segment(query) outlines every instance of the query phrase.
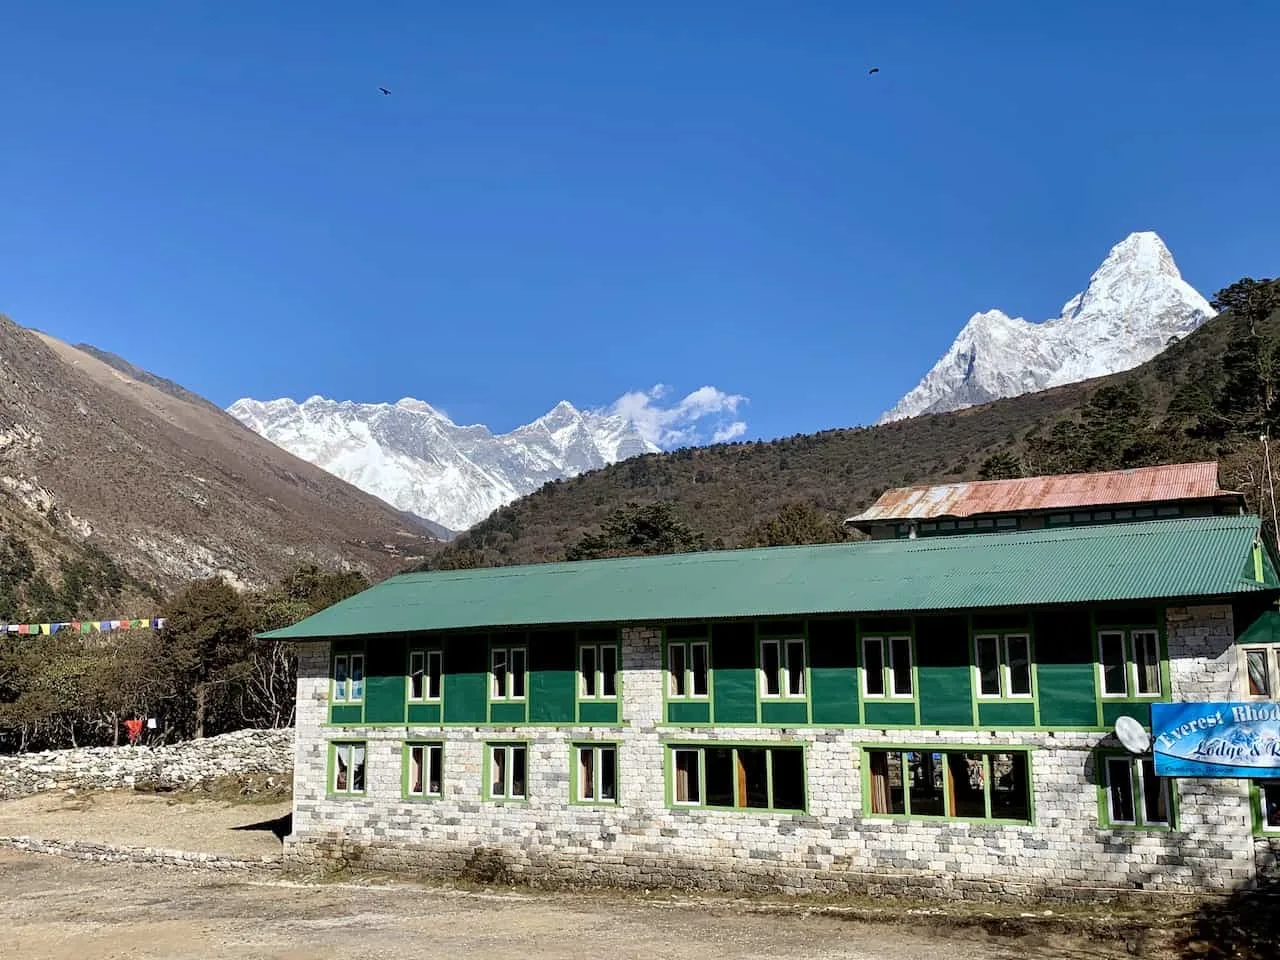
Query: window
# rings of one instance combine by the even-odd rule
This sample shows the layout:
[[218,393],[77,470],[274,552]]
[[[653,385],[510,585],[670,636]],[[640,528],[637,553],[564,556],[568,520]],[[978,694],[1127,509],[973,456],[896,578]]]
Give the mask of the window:
[[975,660],[979,698],[1011,698],[1028,697],[1032,695],[1030,640],[1027,634],[1010,634],[1006,635],[984,634],[974,638]]
[[985,819],[1029,823],[1031,819],[1029,761],[1027,751],[924,751],[901,748],[864,751],[868,779],[864,808],[869,815],[897,815],[959,819]]
[[1271,832],[1280,833],[1280,780],[1263,780],[1256,783],[1259,806],[1258,815],[1258,826],[1264,832]]
[[672,699],[706,698],[708,696],[709,646],[705,640],[691,642],[669,642],[667,647],[668,681],[668,696]]
[[441,698],[441,651],[430,650],[428,651],[411,651],[409,657],[409,687],[408,700],[413,701],[435,701]]
[[1159,632],[1152,628],[1128,629],[1107,629],[1098,631],[1099,668],[1103,696],[1159,697],[1162,692],[1161,661]]
[[496,647],[491,650],[492,665],[491,700],[524,700],[526,693],[526,650],[522,647]]
[[615,699],[617,695],[618,649],[616,644],[585,644],[579,646],[579,699]]
[[803,749],[799,747],[727,746],[674,747],[670,750],[671,768],[673,773],[672,800],[675,805],[696,805],[720,808],[804,811],[806,802],[805,766]]
[[341,654],[334,657],[333,702],[359,702],[363,700],[364,682],[364,654]]
[[438,743],[408,743],[406,751],[407,768],[406,773],[405,794],[410,797],[439,797],[442,793],[442,776],[443,744]]
[[863,692],[866,697],[886,697],[911,698],[913,694],[911,640],[910,636],[895,636],[889,637],[869,636],[862,639],[863,659]]
[[805,694],[805,641],[801,639],[766,639],[761,641],[761,696],[768,698],[803,698]]
[[574,747],[576,759],[576,794],[574,799],[581,802],[611,804],[617,803],[618,793],[617,749],[615,745],[593,745],[581,744]]
[[366,744],[362,742],[346,742],[331,744],[331,794],[361,794],[365,793],[366,771]]
[[1169,827],[1173,823],[1172,779],[1156,776],[1153,758],[1136,758],[1125,755],[1105,755],[1103,759],[1106,821],[1110,826]]
[[513,799],[522,800],[527,798],[527,747],[523,744],[489,744],[489,757],[488,796],[492,799]]
[[1240,654],[1243,659],[1243,667],[1242,672],[1245,697],[1253,698],[1272,699],[1280,684],[1280,645],[1243,647]]

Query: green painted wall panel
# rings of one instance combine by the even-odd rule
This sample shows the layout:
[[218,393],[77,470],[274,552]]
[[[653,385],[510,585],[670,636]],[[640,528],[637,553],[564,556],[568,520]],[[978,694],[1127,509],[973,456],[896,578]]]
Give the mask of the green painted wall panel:
[[359,704],[332,705],[330,713],[330,722],[337,724],[360,724],[363,720],[363,706]]
[[758,689],[756,665],[754,628],[751,623],[723,623],[713,625],[711,646],[715,711],[714,719],[716,723],[755,723],[757,719],[756,705]]
[[764,701],[761,705],[761,721],[768,724],[791,725],[803,725],[808,723],[808,713],[807,704],[803,702],[776,702]]
[[969,725],[973,724],[972,679],[970,667],[968,622],[965,616],[926,616],[916,618],[915,624],[918,697],[920,705],[920,722],[925,725]]
[[494,723],[511,724],[526,722],[526,703],[495,702],[490,705],[490,722]]
[[1151,714],[1149,702],[1121,702],[1103,701],[1103,726],[1108,729],[1112,728],[1119,716],[1126,715],[1133,717],[1145,726],[1150,726]]
[[369,644],[366,656],[366,682],[364,719],[366,723],[399,723],[405,722],[407,653],[405,638],[388,637]]
[[480,724],[487,722],[488,654],[487,640],[485,634],[462,634],[445,637],[443,659],[444,670],[443,687],[444,722]]
[[852,619],[813,619],[808,624],[810,675],[810,697],[813,722],[817,724],[855,724],[859,722],[859,688],[857,670],[856,621]]
[[985,728],[997,728],[1035,726],[1035,708],[1032,702],[979,702],[979,725]]
[[915,704],[911,702],[900,703],[882,702],[867,700],[865,704],[865,721],[868,726],[893,726],[898,725],[907,726],[916,724],[916,717]]
[[1036,615],[1034,623],[1036,674],[1036,686],[1039,704],[1039,725],[1051,728],[1059,726],[1095,726],[1097,722],[1097,698],[1092,625],[1087,611],[1061,610]]
[[441,705],[437,703],[424,704],[420,703],[411,703],[408,707],[408,722],[418,724],[435,724],[441,722]]
[[584,724],[604,724],[615,725],[618,721],[618,704],[611,702],[599,702],[583,701],[578,705],[579,721]]
[[529,721],[535,722],[573,723],[575,719],[575,706],[577,685],[575,635],[573,631],[549,631],[530,634],[529,643]]
[[668,704],[667,714],[668,722],[675,723],[701,724],[710,722],[710,704],[706,702],[685,702],[677,701]]

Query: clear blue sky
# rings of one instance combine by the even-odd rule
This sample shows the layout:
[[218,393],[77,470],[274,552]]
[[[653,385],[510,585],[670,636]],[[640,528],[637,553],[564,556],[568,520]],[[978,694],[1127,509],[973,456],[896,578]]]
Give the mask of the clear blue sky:
[[747,397],[748,436],[773,436],[868,422],[916,383],[974,310],[997,307],[1035,320],[1054,315],[1114,243],[1133,230],[1154,229],[1166,239],[1188,280],[1207,295],[1242,275],[1274,275],[1280,268],[1280,85],[1274,63],[1280,7],[1256,2],[724,2],[294,3],[240,2],[10,3],[0,17],[0,312],[69,340],[95,343],[225,404],[241,396],[392,400],[409,394],[440,406],[457,420],[507,429],[566,399],[587,408],[663,381],[678,395],[706,384]]

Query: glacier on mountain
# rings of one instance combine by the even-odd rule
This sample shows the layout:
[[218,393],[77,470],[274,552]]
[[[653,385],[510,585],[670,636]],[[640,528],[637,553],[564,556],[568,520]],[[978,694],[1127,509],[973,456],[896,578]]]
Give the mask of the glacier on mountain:
[[243,398],[227,408],[231,415],[275,444],[397,507],[456,531],[464,530],[502,506],[541,487],[547,481],[571,476],[637,455],[660,450],[626,417],[601,412],[581,411],[564,401],[541,417],[506,434],[495,435],[484,425],[459,425],[423,401],[407,397],[394,404],[339,401],[313,396],[300,404],[289,398],[265,401]]
[[1215,313],[1208,302],[1182,278],[1172,256],[1160,237],[1152,232],[1136,232],[1114,246],[1082,292],[1071,298],[1057,317],[1037,324],[994,310],[974,314],[949,349],[922,380],[877,422],[882,423],[929,413],[944,412],[1130,369],[1154,357],[1173,340],[1192,332]]

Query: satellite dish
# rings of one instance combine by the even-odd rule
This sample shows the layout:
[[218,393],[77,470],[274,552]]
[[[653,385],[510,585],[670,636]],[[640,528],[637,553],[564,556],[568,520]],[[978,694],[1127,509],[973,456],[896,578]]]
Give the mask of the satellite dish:
[[1134,754],[1143,754],[1148,750],[1151,744],[1151,737],[1142,724],[1133,717],[1125,715],[1117,718],[1114,730],[1116,737],[1127,750]]

